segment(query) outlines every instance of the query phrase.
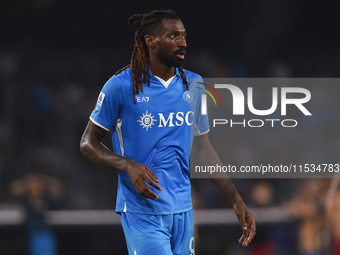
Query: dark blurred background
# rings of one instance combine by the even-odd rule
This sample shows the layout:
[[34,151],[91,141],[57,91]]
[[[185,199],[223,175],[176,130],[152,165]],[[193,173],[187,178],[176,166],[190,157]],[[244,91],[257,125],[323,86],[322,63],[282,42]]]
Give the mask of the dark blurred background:
[[[57,178],[62,184],[62,191],[49,209],[60,210],[99,210],[114,209],[117,184],[117,174],[97,166],[82,156],[79,151],[79,141],[102,86],[117,70],[129,63],[133,46],[134,29],[127,24],[128,17],[137,13],[148,13],[155,9],[173,9],[181,18],[188,32],[188,47],[185,68],[198,73],[204,77],[340,77],[340,63],[339,2],[334,0],[314,1],[299,0],[217,1],[170,1],[166,2],[146,1],[133,1],[25,0],[2,1],[0,13],[0,206],[3,210],[14,207],[19,203],[12,190],[13,183],[31,173]],[[236,238],[228,247],[223,245],[230,234],[226,229],[214,229],[207,226],[201,228],[198,254],[298,254],[310,250],[318,252],[312,254],[340,254],[331,230],[327,228],[325,208],[322,201],[331,184],[331,180],[313,180],[312,185],[306,180],[267,180],[234,181],[246,202],[255,207],[283,206],[290,209],[299,197],[304,202],[306,194],[312,194],[311,206],[318,220],[322,217],[322,227],[314,231],[318,233],[309,240],[315,243],[315,237],[320,245],[310,247],[297,239],[291,242],[288,236],[298,235],[300,224],[295,222],[287,233],[287,225],[275,226],[263,224],[264,233],[279,229],[275,234],[260,234],[252,249],[234,248]],[[195,206],[199,209],[230,208],[230,204],[207,180],[193,180]],[[99,228],[83,230],[83,235],[92,231],[105,234],[106,242],[97,240],[95,244],[80,254],[127,254],[124,249],[112,251],[110,235],[116,240],[123,240],[121,228],[115,227],[103,230]],[[19,229],[7,228],[1,234],[20,241],[0,245],[0,254],[25,254],[24,236]],[[85,244],[81,242],[66,242],[65,230],[79,234],[79,229],[70,228],[56,229],[60,254],[79,254],[70,252]],[[252,150],[241,150],[231,155],[231,160],[241,160],[245,157],[251,165]],[[247,143],[247,137],[239,137],[231,139],[241,147]],[[315,222],[315,218],[296,213],[297,222],[306,218]],[[316,130],[315,135],[322,139],[327,130]],[[218,238],[208,239],[216,232],[221,240],[218,245],[213,244]],[[110,137],[106,136],[105,143],[110,147]],[[94,240],[94,237],[83,236],[84,240]],[[334,158],[339,147],[334,147]],[[321,235],[326,232],[326,242]],[[300,187],[312,188],[311,192]],[[315,147],[312,154],[318,156]],[[274,242],[270,237],[277,236]],[[288,251],[281,247],[290,247]],[[278,152],[277,161],[281,159]],[[332,135],[336,137],[336,129]]]

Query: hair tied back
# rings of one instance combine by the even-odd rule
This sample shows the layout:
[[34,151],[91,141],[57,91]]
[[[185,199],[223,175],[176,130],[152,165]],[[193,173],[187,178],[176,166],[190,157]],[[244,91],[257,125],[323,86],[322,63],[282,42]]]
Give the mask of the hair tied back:
[[129,25],[136,28],[139,28],[143,19],[145,16],[145,14],[136,14],[132,16],[131,16],[128,21]]

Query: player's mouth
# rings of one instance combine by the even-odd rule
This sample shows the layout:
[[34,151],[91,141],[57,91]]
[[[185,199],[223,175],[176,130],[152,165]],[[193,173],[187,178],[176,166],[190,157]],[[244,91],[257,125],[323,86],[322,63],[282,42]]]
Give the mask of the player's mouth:
[[180,53],[182,54],[177,54],[177,55],[180,59],[184,59],[184,53]]
[[177,56],[181,59],[184,59],[185,53],[186,52],[182,50],[182,51],[177,52],[176,55]]

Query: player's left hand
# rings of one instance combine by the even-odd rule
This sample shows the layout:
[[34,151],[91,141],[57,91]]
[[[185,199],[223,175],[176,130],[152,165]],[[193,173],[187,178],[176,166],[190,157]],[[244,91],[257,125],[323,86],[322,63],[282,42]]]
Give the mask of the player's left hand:
[[239,221],[243,231],[243,233],[240,239],[239,238],[239,243],[242,243],[242,246],[248,246],[249,244],[253,239],[256,234],[256,228],[255,219],[251,212],[250,212],[248,208],[243,202],[244,201],[239,201],[234,204],[233,208],[236,215]]

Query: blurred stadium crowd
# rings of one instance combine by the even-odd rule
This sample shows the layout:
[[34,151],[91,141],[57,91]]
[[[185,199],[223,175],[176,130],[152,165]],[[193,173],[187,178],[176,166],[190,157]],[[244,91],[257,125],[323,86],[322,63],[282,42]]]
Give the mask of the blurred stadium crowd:
[[[188,31],[188,52],[185,67],[206,77],[340,77],[340,61],[339,34],[335,32],[340,23],[336,9],[338,4],[334,1],[325,1],[320,9],[318,4],[303,0],[247,1],[243,4],[235,1],[207,13],[204,4],[188,16],[189,4],[181,3],[181,9],[168,5],[149,7],[139,3],[132,7],[125,3],[120,3],[118,12],[114,4],[99,0],[98,5],[103,4],[101,11],[94,11],[92,4],[82,3],[82,10],[78,8],[80,1],[73,0],[66,3],[56,0],[43,1],[33,0],[4,3],[0,17],[0,83],[0,208],[10,208],[17,202],[11,193],[11,183],[30,173],[37,173],[58,178],[63,184],[63,193],[52,209],[114,209],[117,184],[116,173],[97,167],[79,153],[79,141],[103,84],[118,69],[129,63],[133,42],[133,30],[129,28],[126,21],[130,15],[159,8],[172,8],[180,15]],[[302,254],[340,254],[340,192],[335,192],[334,203],[325,203],[332,179],[309,180],[293,179],[240,179],[233,182],[249,207],[262,207],[283,206],[291,209],[298,219],[294,226],[297,239],[296,245]],[[340,109],[337,94],[325,95],[320,91],[320,100],[334,102],[329,109],[314,107],[318,119],[314,119],[315,123],[306,123],[299,137],[292,131],[290,135],[282,136],[278,128],[271,132],[264,128],[255,133],[226,129],[227,144],[219,148],[218,138],[211,134],[210,138],[217,151],[227,151],[228,158],[223,158],[223,162],[255,164],[264,160],[276,163],[290,163],[289,155],[319,162],[337,163],[339,159],[340,141],[338,134]],[[285,253],[290,236],[280,228],[276,226],[258,234],[248,254],[296,254]],[[223,208],[231,206],[208,181],[194,179],[192,183],[196,208]],[[285,153],[295,141],[296,151]],[[110,137],[106,136],[105,143],[110,147]],[[234,251],[230,254],[243,254],[241,250]],[[314,124],[322,121],[323,125]]]

